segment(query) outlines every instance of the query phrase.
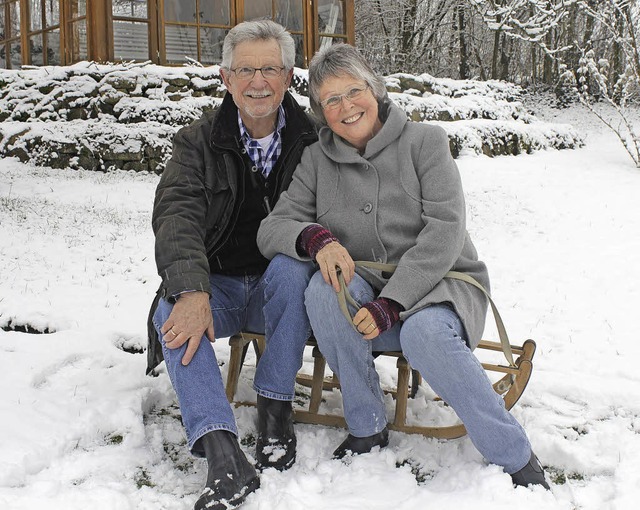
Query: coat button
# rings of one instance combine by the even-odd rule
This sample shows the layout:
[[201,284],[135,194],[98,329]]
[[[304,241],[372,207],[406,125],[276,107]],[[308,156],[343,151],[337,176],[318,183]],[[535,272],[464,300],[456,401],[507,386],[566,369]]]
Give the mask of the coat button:
[[251,169],[251,171],[255,173],[256,172],[258,171],[258,167],[256,166],[252,166]]
[[372,211],[373,207],[371,203],[367,203],[364,207],[364,212],[368,214],[369,213]]
[[242,155],[243,154],[246,154],[247,152],[246,148],[243,147],[241,150]]

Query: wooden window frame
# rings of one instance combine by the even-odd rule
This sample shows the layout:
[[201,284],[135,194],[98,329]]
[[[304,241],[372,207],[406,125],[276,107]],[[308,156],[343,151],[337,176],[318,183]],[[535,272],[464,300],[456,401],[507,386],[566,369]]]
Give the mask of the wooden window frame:
[[[156,64],[167,65],[182,65],[182,63],[166,63],[164,4],[165,0],[147,0],[147,19],[112,16],[112,0],[86,0],[86,14],[72,18],[71,0],[58,0],[60,16],[58,25],[30,32],[29,0],[4,1],[6,24],[10,27],[10,5],[15,2],[20,14],[20,34],[4,40],[0,43],[5,49],[7,68],[11,68],[10,44],[20,43],[21,49],[21,66],[30,63],[29,37],[39,33],[43,34],[59,29],[60,37],[60,65],[68,65],[74,63],[74,45],[78,44],[73,35],[73,24],[84,20],[86,33],[86,58],[99,62],[114,61],[113,20],[146,22],[148,26],[148,37],[149,59]],[[355,44],[354,7],[355,0],[344,0],[344,27],[347,34],[319,34],[318,29],[318,0],[300,0],[302,4],[303,30],[290,30],[292,34],[302,37],[303,65],[307,67],[312,57],[319,48],[321,37],[330,37],[340,39],[350,44]],[[245,2],[250,0],[230,0],[230,25],[216,24],[169,22],[169,24],[181,26],[196,26],[198,35],[201,27],[227,30],[244,20]],[[197,36],[197,59],[201,54],[201,37]],[[271,17],[275,18],[276,0],[272,0]],[[46,64],[46,54],[42,58]],[[46,46],[45,40],[43,47],[45,52]]]
[[106,5],[107,15],[107,24],[108,30],[106,34],[107,44],[108,60],[113,62],[115,58],[114,21],[122,21],[143,24],[147,24],[147,41],[148,55],[145,59],[152,60],[155,64],[157,61],[152,58],[157,54],[158,50],[157,29],[156,16],[158,0],[147,0],[147,18],[138,18],[126,16],[113,15],[113,4],[112,0],[104,0]]
[[[229,5],[229,24],[215,23],[202,23],[199,19],[194,22],[172,21],[166,21],[164,14],[164,2],[168,0],[148,0],[157,2],[158,50],[158,63],[163,65],[172,66],[176,66],[183,65],[183,62],[167,62],[165,38],[165,28],[167,25],[179,27],[196,27],[196,54],[194,58],[200,62],[202,57],[200,32],[202,28],[211,28],[229,31],[237,23],[236,0],[230,0]],[[200,2],[208,0],[196,0],[198,6]],[[202,65],[212,65],[207,63]]]
[[[18,0],[14,1],[8,0],[4,0],[3,4],[0,8],[4,10],[5,24],[5,38],[0,43],[0,47],[3,47],[5,52],[5,68],[9,69],[13,69],[11,59],[10,48],[11,44],[15,44],[17,41],[20,45],[21,59],[21,65],[24,65],[25,61],[24,56],[25,46],[25,42],[23,26],[22,3],[23,0]],[[16,3],[20,17],[20,33],[17,35],[10,34],[8,40],[6,37],[7,31],[10,31],[11,27],[11,5]]]
[[310,58],[321,48],[323,38],[328,39],[340,40],[345,43],[355,44],[354,11],[354,0],[341,0],[343,3],[343,23],[344,33],[332,33],[320,32],[319,27],[319,23],[318,0],[313,1],[313,24],[314,46]]
[[24,12],[21,8],[21,25],[22,23],[22,17],[26,18],[25,26],[29,29],[26,31],[26,38],[27,42],[22,57],[24,62],[26,52],[26,62],[33,66],[33,61],[31,53],[31,47],[29,40],[34,36],[41,35],[43,40],[43,65],[52,65],[47,62],[47,49],[48,45],[47,41],[46,34],[57,29],[59,32],[59,54],[60,63],[64,62],[62,34],[62,15],[61,8],[62,6],[59,2],[58,7],[59,18],[57,25],[46,26],[45,6],[46,0],[37,0],[40,4],[42,8],[41,19],[41,28],[32,31],[30,26],[31,20],[31,0],[20,0],[24,5]]
[[68,65],[77,61],[74,57],[73,48],[78,42],[73,36],[73,25],[85,21],[86,41],[87,46],[86,51],[86,59],[92,59],[92,50],[95,46],[95,34],[92,28],[92,20],[97,19],[92,16],[91,10],[95,7],[95,3],[90,0],[86,0],[85,14],[73,17],[71,3],[75,0],[62,0],[60,12],[61,17],[60,21],[61,29],[61,47],[64,43],[64,53],[62,47],[60,52],[64,54],[64,63]]
[[[307,67],[309,59],[308,56],[310,47],[307,27],[308,27],[307,21],[312,18],[308,15],[309,8],[314,0],[296,0],[302,4],[302,30],[295,30],[285,27],[292,35],[301,36],[303,48],[302,56],[304,67]],[[232,0],[232,3],[235,3],[237,7],[238,16],[235,24],[245,21],[245,0]],[[275,21],[277,10],[276,8],[277,0],[271,0],[271,20]]]
[[305,26],[310,28],[307,33],[308,41],[308,47],[306,55],[306,67],[315,53],[321,48],[321,37],[328,37],[334,39],[339,39],[348,44],[355,45],[355,0],[343,0],[343,14],[344,34],[336,34],[320,33],[319,28],[318,0],[307,0],[308,4],[307,14],[308,18],[305,22]]

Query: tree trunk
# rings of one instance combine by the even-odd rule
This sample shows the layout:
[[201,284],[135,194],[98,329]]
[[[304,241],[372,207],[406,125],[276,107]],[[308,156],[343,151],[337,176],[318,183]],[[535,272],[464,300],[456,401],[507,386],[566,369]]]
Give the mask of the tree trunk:
[[466,38],[466,28],[465,9],[463,3],[458,3],[456,10],[458,27],[459,49],[459,75],[460,79],[470,79],[469,60],[469,50]]
[[405,2],[399,2],[402,6],[404,3],[404,9],[401,21],[401,53],[406,61],[407,56],[411,54],[413,47],[413,40],[415,36],[415,29],[417,6],[417,0],[405,0]]
[[[543,82],[547,85],[553,85],[553,59],[545,52],[543,59]],[[548,49],[554,46],[553,45],[551,31],[545,36],[545,43]]]
[[375,0],[375,4],[378,17],[382,28],[384,45],[385,50],[385,54],[389,56],[392,54],[389,43],[390,39],[389,35],[389,31],[386,25],[385,21],[385,17],[381,5],[380,0]]
[[510,41],[504,32],[501,32],[500,54],[499,71],[499,79],[505,81],[509,80],[510,62],[509,47]]
[[491,76],[492,79],[498,79],[498,65],[500,50],[501,30],[496,30],[494,33],[494,42],[492,55]]
[[[611,50],[612,54],[610,60],[611,64],[608,71],[607,82],[609,85],[609,93],[614,101],[619,105],[621,98],[620,91],[616,89],[615,85],[623,71],[623,64],[624,58],[622,54],[623,50],[617,38],[614,38]],[[613,21],[617,34],[624,34],[624,21],[619,11],[615,11]]]

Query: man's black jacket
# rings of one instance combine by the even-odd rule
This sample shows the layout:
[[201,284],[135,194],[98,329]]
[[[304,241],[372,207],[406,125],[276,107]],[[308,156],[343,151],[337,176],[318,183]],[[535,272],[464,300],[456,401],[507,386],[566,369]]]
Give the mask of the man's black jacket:
[[[239,197],[242,174],[248,172],[250,162],[240,138],[237,109],[231,95],[227,94],[218,109],[208,113],[192,124],[178,131],[173,142],[173,151],[157,187],[152,218],[152,225],[156,238],[155,253],[158,272],[163,281],[150,310],[148,326],[149,342],[147,353],[148,374],[163,360],[161,347],[151,320],[160,297],[170,298],[186,290],[200,290],[210,293],[208,261],[222,245],[233,228],[235,204]],[[317,140],[315,125],[287,91],[282,102],[285,111],[286,125],[282,133],[282,152],[273,172],[277,172],[275,199],[287,188],[305,147]]]

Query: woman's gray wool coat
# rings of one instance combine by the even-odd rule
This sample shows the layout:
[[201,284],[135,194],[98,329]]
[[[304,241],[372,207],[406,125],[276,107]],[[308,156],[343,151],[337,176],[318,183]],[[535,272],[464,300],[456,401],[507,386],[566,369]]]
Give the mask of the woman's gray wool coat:
[[442,277],[450,270],[467,273],[489,290],[489,279],[485,264],[481,262],[466,230],[465,205],[459,172],[449,150],[448,137],[442,128],[421,123],[409,122],[402,110],[389,102],[380,102],[382,129],[368,142],[363,155],[325,126],[319,131],[319,141],[305,149],[290,186],[282,195],[273,211],[261,224],[257,239],[260,250],[269,260],[279,253],[303,260],[296,250],[296,239],[309,224],[317,223],[330,230],[354,259],[397,264],[397,271],[388,279],[379,272],[358,268],[358,272],[384,297],[397,301],[407,310],[400,315],[403,320],[433,303],[450,302],[464,323],[471,348],[476,348],[484,328],[488,301],[479,290],[466,283]]

